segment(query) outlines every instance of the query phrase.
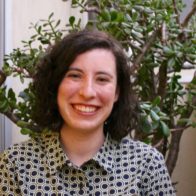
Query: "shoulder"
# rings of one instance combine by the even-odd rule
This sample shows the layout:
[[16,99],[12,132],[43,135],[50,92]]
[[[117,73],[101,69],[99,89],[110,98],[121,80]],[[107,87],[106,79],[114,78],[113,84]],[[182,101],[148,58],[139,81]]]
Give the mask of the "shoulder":
[[126,155],[132,159],[139,160],[145,163],[156,162],[164,162],[164,158],[162,154],[155,148],[151,146],[140,141],[136,141],[131,138],[128,136],[124,138],[123,138],[119,144],[117,146],[117,150],[120,151],[122,155]]
[[24,161],[28,159],[32,159],[40,156],[44,156],[45,152],[45,151],[50,145],[50,143],[55,142],[57,142],[58,136],[57,134],[50,133],[48,134],[43,134],[39,136],[37,136],[26,141],[18,144],[14,144],[14,145],[10,147],[2,153],[0,155],[0,164],[3,162],[9,162],[13,164],[19,161]]
[[163,155],[155,148],[142,142],[133,140],[129,137],[125,137],[120,143],[117,151],[119,152],[118,156],[119,158],[122,154],[121,159],[128,163],[128,164],[130,168],[135,167],[134,171],[140,171],[142,175],[142,178],[147,182],[149,177],[151,177],[151,179],[156,179],[154,178],[160,179],[165,178],[167,182],[168,180],[169,182],[169,177],[167,169]]
[[118,153],[123,155],[121,159],[122,159],[128,162],[127,166],[133,175],[133,172],[137,178],[141,180],[141,184],[140,185],[144,195],[175,195],[174,190],[172,186],[171,180],[167,169],[163,155],[155,148],[142,142],[133,140],[129,137],[127,137],[122,139],[121,143],[119,143],[118,150],[121,153]]

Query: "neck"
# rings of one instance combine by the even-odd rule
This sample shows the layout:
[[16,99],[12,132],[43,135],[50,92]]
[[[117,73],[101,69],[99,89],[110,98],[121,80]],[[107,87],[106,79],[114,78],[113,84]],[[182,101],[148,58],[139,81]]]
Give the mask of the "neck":
[[104,141],[104,134],[102,129],[102,131],[86,132],[80,131],[82,132],[77,132],[77,133],[72,130],[70,130],[64,126],[63,126],[60,133],[61,140],[64,150],[66,154],[70,160],[74,165],[80,166],[85,162],[92,158],[101,147],[103,145]]

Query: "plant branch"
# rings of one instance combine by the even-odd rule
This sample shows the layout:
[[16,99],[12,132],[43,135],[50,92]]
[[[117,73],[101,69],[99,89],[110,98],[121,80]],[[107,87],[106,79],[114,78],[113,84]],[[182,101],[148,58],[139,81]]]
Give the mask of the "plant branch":
[[175,132],[182,131],[192,126],[190,125],[186,125],[188,126],[174,128],[169,130],[171,131],[169,132]]
[[166,44],[167,42],[168,37],[167,32],[166,24],[165,21],[162,25],[161,31],[162,35],[162,40],[163,44]]
[[[190,69],[192,65],[192,68],[195,68],[195,64],[196,64],[194,60],[190,60],[190,59],[186,57],[186,61],[191,64],[193,64],[188,66],[187,65],[185,66],[189,68],[190,66]],[[184,69],[184,64],[183,67]]]
[[[170,132],[174,132],[181,131],[190,127],[192,126],[190,125],[186,125],[188,126],[178,127],[170,129]],[[150,133],[145,136],[150,136],[155,134],[158,132],[154,131]],[[156,145],[156,144],[155,143],[155,145]]]
[[180,24],[180,14],[179,14],[176,2],[176,0],[173,0],[173,5],[174,11],[176,15],[176,20],[177,24]]
[[[180,143],[181,138],[184,131],[185,131],[186,127],[184,127],[184,129],[181,127],[177,127],[174,129],[178,131],[175,131],[171,132],[171,137],[170,148],[166,162],[167,167],[170,175],[172,175],[174,168],[175,168],[179,153]],[[189,107],[187,112],[182,116],[182,118],[186,118],[190,117],[193,111],[193,108],[191,107]],[[196,96],[194,96],[192,100],[192,105],[196,105]]]
[[0,71],[0,87],[5,81],[7,76],[6,75],[1,69]]
[[160,28],[156,30],[155,30],[149,38],[149,41],[147,42],[146,43],[142,49],[141,53],[137,56],[133,63],[131,67],[131,71],[133,75],[134,73],[137,69],[138,69],[143,58],[147,52],[150,48],[151,46],[154,42],[160,32]]
[[[22,120],[16,116],[12,111],[8,111],[4,113],[3,114],[15,124],[17,125],[18,121]],[[28,123],[23,127],[21,128],[27,128],[33,131],[37,132],[41,132],[41,128],[36,125],[33,125],[29,123],[28,125]]]
[[165,60],[160,67],[159,70],[159,78],[158,76],[159,80],[158,91],[158,95],[162,97],[162,99],[165,95],[167,82],[167,64]]
[[10,119],[13,123],[17,124],[17,123],[20,119],[12,112],[10,111],[8,111],[3,114]]
[[59,37],[58,36],[57,33],[54,28],[52,24],[53,23],[49,21],[49,25],[51,29],[53,34],[54,34],[55,38]]
[[100,14],[100,12],[98,8],[94,6],[90,6],[87,8],[85,7],[87,7],[89,2],[86,3],[86,5],[84,5],[78,1],[77,2],[77,3],[83,10],[84,11],[89,13],[92,12],[90,13],[94,12],[92,13]]
[[196,12],[196,3],[193,3],[192,9],[190,11],[185,18],[181,25],[183,28],[187,26],[189,21],[191,18]]
[[19,67],[15,66],[14,68],[13,66],[13,72],[15,72],[19,74],[23,74],[23,77],[28,78],[32,78],[32,77],[26,69]]
[[161,139],[154,145],[152,146],[156,148],[160,148],[160,147],[163,143],[164,139],[163,138]]
[[166,163],[168,170],[168,171],[170,175],[171,176],[176,165],[176,164],[178,157],[179,151],[180,141],[184,130],[183,130],[176,132],[172,132],[171,135],[170,148],[166,162]]
[[140,47],[135,44],[133,44],[130,40],[126,40],[124,41],[120,41],[121,44],[128,44],[133,48],[141,52],[142,52],[142,49]]
[[86,9],[88,8],[84,8],[84,11],[89,13],[93,13],[100,14],[100,11],[95,7],[89,7],[91,8]]
[[[166,163],[168,170],[168,171],[170,175],[171,176],[173,172],[176,165],[176,161],[177,163],[180,147],[180,142],[182,135],[186,128],[186,126],[184,129],[181,127],[177,128],[176,127],[175,131],[172,131],[171,134],[170,148],[166,162]],[[191,110],[188,114],[187,116],[191,116],[189,114],[191,113],[192,113],[193,110]]]

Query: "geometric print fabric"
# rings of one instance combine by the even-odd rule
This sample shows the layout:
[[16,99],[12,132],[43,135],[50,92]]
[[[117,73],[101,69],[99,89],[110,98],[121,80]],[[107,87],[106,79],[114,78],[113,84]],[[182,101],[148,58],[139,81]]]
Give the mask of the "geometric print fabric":
[[0,196],[43,196],[68,196],[72,195],[76,196],[80,195],[91,196],[106,196],[111,195],[118,196],[122,196],[126,195],[131,196],[174,196],[175,194],[165,164],[163,156],[154,148],[141,142],[135,141],[128,137],[123,138],[120,142],[114,141],[108,134],[103,145],[93,158],[86,162],[81,167],[77,167],[70,162],[61,145],[58,133],[49,133],[41,136],[13,146],[0,155]]

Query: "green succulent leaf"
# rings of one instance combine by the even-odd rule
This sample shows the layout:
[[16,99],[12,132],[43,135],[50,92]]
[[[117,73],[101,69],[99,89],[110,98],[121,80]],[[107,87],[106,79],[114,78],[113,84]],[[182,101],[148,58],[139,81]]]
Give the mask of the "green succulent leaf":
[[140,120],[140,124],[141,128],[144,133],[148,133],[152,132],[152,126],[147,117],[148,116],[141,116]]
[[168,126],[167,126],[165,122],[161,121],[160,122],[160,126],[162,133],[165,137],[168,137],[170,134],[170,130]]
[[27,128],[23,128],[20,130],[21,134],[26,135],[30,135],[32,132],[33,131]]
[[1,101],[0,102],[0,110],[2,113],[6,113],[9,109],[9,104],[7,100],[6,99]]
[[159,121],[160,119],[160,117],[152,110],[151,109],[150,114],[151,116],[154,121]]
[[73,16],[72,15],[69,19],[69,22],[72,27],[75,21],[75,17]]

